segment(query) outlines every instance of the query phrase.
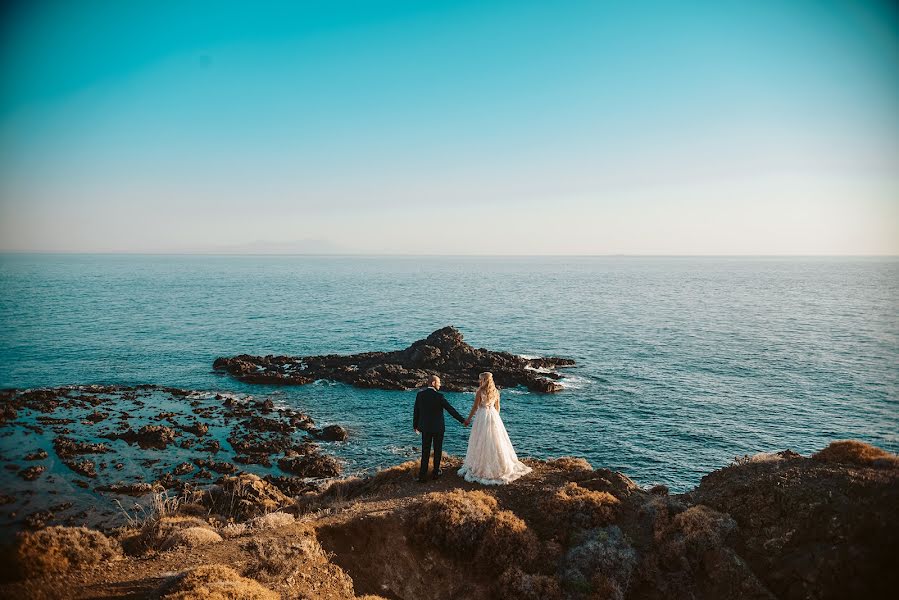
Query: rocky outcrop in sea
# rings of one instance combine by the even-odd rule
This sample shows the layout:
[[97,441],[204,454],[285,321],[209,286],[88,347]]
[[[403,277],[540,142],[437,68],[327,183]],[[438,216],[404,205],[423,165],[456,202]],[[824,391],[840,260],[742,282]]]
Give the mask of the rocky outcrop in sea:
[[232,357],[221,357],[214,360],[213,367],[247,383],[291,385],[305,385],[320,379],[343,382],[357,387],[396,390],[405,390],[423,387],[432,373],[440,376],[444,389],[451,391],[472,391],[477,388],[479,373],[486,371],[492,372],[497,385],[501,387],[525,386],[533,392],[554,393],[563,389],[563,385],[557,381],[563,376],[555,370],[561,367],[569,367],[575,364],[571,359],[555,357],[527,358],[506,352],[475,348],[465,342],[462,333],[449,325],[432,333],[426,338],[415,342],[403,350],[388,352],[369,352],[351,355],[287,356],[254,356],[245,354]]

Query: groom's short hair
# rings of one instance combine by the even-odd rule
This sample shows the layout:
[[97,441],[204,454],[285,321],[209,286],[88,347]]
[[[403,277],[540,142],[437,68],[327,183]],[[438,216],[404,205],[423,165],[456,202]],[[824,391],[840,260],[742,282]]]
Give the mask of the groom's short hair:
[[435,375],[431,375],[428,380],[429,385],[433,387],[434,386],[439,386],[440,384],[440,380],[439,376]]

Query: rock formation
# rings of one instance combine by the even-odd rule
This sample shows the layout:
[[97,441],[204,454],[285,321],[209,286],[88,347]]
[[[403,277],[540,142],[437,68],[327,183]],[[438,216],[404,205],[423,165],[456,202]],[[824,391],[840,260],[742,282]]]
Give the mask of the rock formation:
[[250,383],[296,385],[304,385],[319,379],[338,381],[364,388],[403,390],[421,387],[426,384],[429,374],[440,375],[444,389],[451,391],[471,391],[477,388],[479,373],[490,370],[498,387],[513,387],[522,385],[533,391],[547,393],[559,392],[563,386],[556,381],[562,377],[554,369],[575,365],[571,359],[553,357],[527,358],[506,352],[498,352],[475,348],[464,342],[462,333],[453,327],[444,327],[403,350],[390,352],[372,352],[350,355],[328,355],[299,357],[243,355],[217,358],[212,365],[215,369],[227,372],[239,380]]

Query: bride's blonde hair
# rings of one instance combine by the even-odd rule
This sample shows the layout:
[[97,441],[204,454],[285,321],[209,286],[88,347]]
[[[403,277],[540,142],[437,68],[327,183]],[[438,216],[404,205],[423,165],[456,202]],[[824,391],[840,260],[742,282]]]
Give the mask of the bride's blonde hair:
[[499,400],[499,393],[494,382],[492,372],[482,372],[479,377],[479,386],[476,394],[480,399],[480,403],[483,405],[488,406],[496,404]]

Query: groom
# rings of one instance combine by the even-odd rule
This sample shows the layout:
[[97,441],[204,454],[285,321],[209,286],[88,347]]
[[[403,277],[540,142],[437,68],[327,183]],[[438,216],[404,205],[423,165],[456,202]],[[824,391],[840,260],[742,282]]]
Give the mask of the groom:
[[438,478],[442,473],[440,466],[445,425],[443,410],[447,411],[464,426],[464,419],[448,402],[444,396],[438,392],[441,385],[440,377],[432,374],[429,379],[429,387],[419,392],[416,398],[413,416],[413,427],[416,433],[422,435],[422,454],[418,481],[422,483],[426,482],[426,477],[432,442],[434,449],[434,464],[433,479]]

